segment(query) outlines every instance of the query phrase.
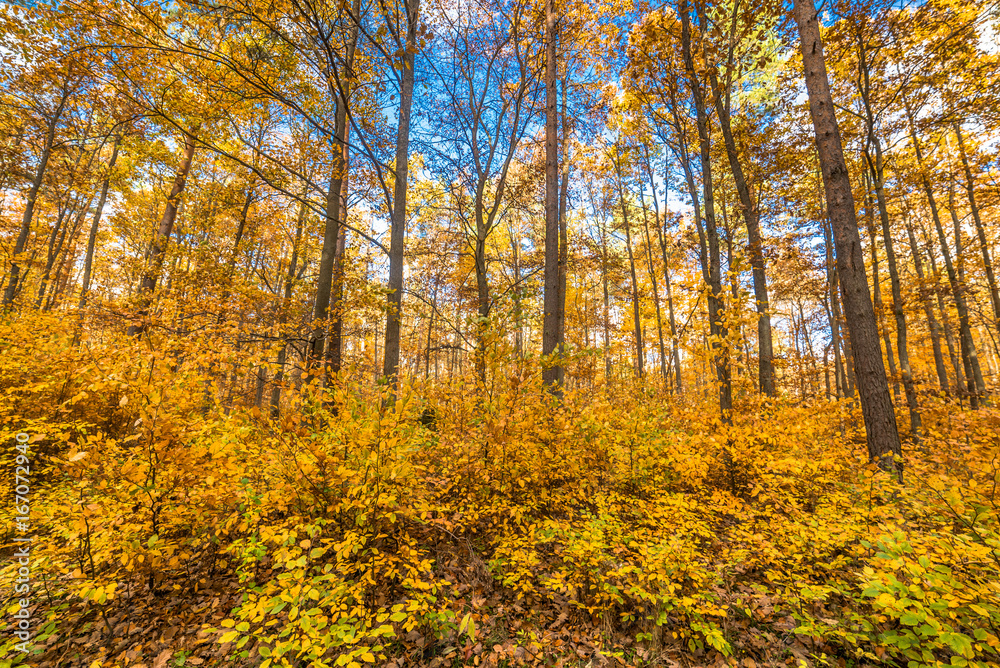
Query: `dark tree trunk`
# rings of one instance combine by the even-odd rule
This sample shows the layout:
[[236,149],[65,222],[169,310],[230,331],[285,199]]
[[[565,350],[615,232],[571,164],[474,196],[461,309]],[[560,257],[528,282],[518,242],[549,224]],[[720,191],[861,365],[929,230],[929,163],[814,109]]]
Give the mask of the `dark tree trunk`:
[[871,197],[867,177],[867,171],[863,175],[863,181],[865,188],[865,216],[867,231],[869,236],[872,261],[872,281],[873,303],[878,325],[885,351],[888,368],[889,377],[892,383],[894,399],[898,400],[900,393],[899,381],[897,375],[891,340],[885,325],[883,300],[881,294],[881,288],[879,260],[876,235]]
[[901,447],[891,396],[881,355],[877,323],[868,287],[852,192],[827,74],[816,10],[812,0],[794,0],[794,16],[798,29],[811,115],[823,177],[829,216],[836,248],[837,263],[867,439],[869,458],[885,470],[893,472],[901,479],[902,473]]
[[927,320],[935,363],[935,367],[940,387],[945,394],[949,394],[949,387],[946,367],[944,362],[940,340],[940,330],[938,322],[934,315],[932,302],[927,287],[923,264],[919,248],[917,244],[911,221],[907,218],[906,225],[909,242],[917,276],[920,283],[920,292],[926,320]]
[[[869,138],[875,149],[875,161],[871,162],[871,156],[866,153],[868,159],[871,179],[874,186],[886,255],[886,262],[889,270],[892,295],[892,307],[897,331],[897,351],[900,368],[900,375],[908,408],[912,438],[919,440],[922,426],[909,359],[907,328],[903,306],[900,280],[890,226],[884,188],[884,165],[881,144],[874,130],[874,122],[869,112]],[[867,70],[864,77],[867,87]]]
[[39,191],[43,182],[48,163],[51,156],[55,133],[58,123],[69,97],[70,91],[68,86],[64,86],[61,91],[59,104],[48,121],[46,131],[46,136],[42,151],[32,184],[28,192],[19,233],[12,254],[12,261],[2,305],[4,309],[10,308],[17,294],[21,278],[20,273],[20,268],[16,260],[18,255],[23,252],[30,232],[33,215]]
[[719,387],[720,414],[724,422],[731,423],[732,401],[731,379],[728,358],[723,344],[728,335],[722,301],[721,276],[721,261],[717,226],[715,216],[709,128],[709,121],[704,98],[697,75],[691,47],[690,22],[687,0],[682,0],[679,7],[682,25],[682,48],[686,70],[695,104],[700,147],[704,206],[705,233],[708,247],[708,264],[707,269],[709,289],[708,300],[709,323],[712,339],[711,344]]
[[837,396],[839,399],[847,393],[847,384],[844,372],[843,362],[841,353],[839,284],[834,256],[832,234],[829,222],[824,220],[823,225],[825,244],[827,275],[827,287],[829,292],[831,341],[834,353],[834,365]]
[[[542,353],[545,357],[557,353],[561,335],[559,330],[561,295],[560,297],[559,254],[560,230],[558,204],[558,142],[556,32],[556,17],[555,0],[546,0],[545,11],[545,63],[544,82],[546,90],[545,102],[545,241]],[[543,380],[557,394],[561,394],[560,379],[562,375],[561,365],[548,361],[543,371]]]
[[[342,229],[342,194],[348,170],[346,147],[347,142],[349,91],[346,87],[339,91],[336,106],[332,155],[333,159],[326,196],[324,235],[318,270],[317,283],[314,304],[314,327],[310,340],[308,352],[308,366],[321,374],[325,383],[331,371],[328,357],[333,354],[331,331],[332,320],[339,320],[340,305],[335,303],[331,313],[331,300],[335,291],[334,285],[338,254],[338,246],[344,233]],[[348,79],[353,53],[349,51],[347,67]],[[405,102],[401,101],[401,119]],[[390,284],[392,274],[390,269]],[[318,369],[322,365],[322,372]]]
[[408,172],[409,140],[415,71],[415,56],[417,48],[417,34],[419,15],[419,0],[407,0],[405,4],[407,11],[407,23],[406,46],[401,62],[402,71],[395,165],[395,178],[391,226],[390,257],[383,373],[394,388],[398,386],[398,372],[400,353],[400,334],[402,314],[402,301]]
[[941,328],[944,333],[950,359],[956,380],[956,393],[960,396],[964,396],[966,388],[963,360],[961,353],[960,346],[956,346],[953,328],[951,324],[949,313],[941,286],[941,279],[932,243],[925,230],[921,230],[930,263],[933,280],[934,291],[941,316]]
[[615,146],[614,162],[616,173],[619,198],[623,219],[622,223],[626,236],[626,244],[630,267],[631,291],[633,309],[634,341],[636,349],[636,364],[637,376],[641,379],[644,374],[644,367],[643,342],[637,280],[631,236],[628,206],[625,196],[619,147]]
[[647,270],[651,281],[652,286],[657,328],[660,359],[661,375],[665,385],[668,381],[667,366],[662,321],[661,307],[659,298],[658,283],[653,265],[653,248],[649,231],[648,208],[644,195],[644,188],[640,185],[640,196],[643,208],[643,218],[646,247]]
[[79,307],[82,310],[86,306],[92,275],[92,271],[97,235],[109,188],[111,173],[116,163],[122,138],[121,134],[116,134],[111,157],[107,167],[107,172],[102,183],[101,193],[89,233],[85,259]]
[[[567,113],[567,89],[568,75],[564,73],[561,89],[561,128],[562,134],[561,149],[561,174],[559,190],[559,284],[558,333],[559,337],[558,350],[561,355],[565,353],[565,334],[566,302],[568,267],[568,231],[567,226],[568,188],[570,175],[569,140]],[[558,384],[561,388],[564,383],[565,368],[560,365],[558,369]]]
[[760,231],[760,214],[758,203],[753,199],[741,165],[732,129],[728,103],[728,91],[723,95],[714,69],[709,68],[710,79],[728,158],[748,235],[748,248],[754,288],[756,310],[758,314],[758,385],[761,392],[770,396],[775,395],[773,360],[773,351],[768,292],[762,239]]
[[[964,245],[961,223],[957,215],[953,189],[949,182],[949,212],[952,220],[955,239],[955,261],[958,279],[958,285],[962,291],[963,300],[968,293],[964,262]],[[977,350],[971,331],[971,315],[969,325],[969,334],[972,345],[970,349],[970,360],[977,393],[981,400],[987,396],[985,383],[982,373]]]
[[955,120],[953,127],[956,136],[966,181],[966,191],[980,246],[994,314],[994,328],[1000,328],[1000,294],[992,263],[988,242],[980,214],[980,210],[975,195],[975,183],[969,162],[962,133],[959,124]]
[[[305,196],[308,192],[304,189],[296,221],[296,229],[287,273],[285,277],[283,299],[279,312],[278,322],[279,328],[287,322],[295,279],[299,252],[306,216]],[[288,341],[284,340],[279,350],[276,363],[277,369],[273,382],[270,403],[272,417],[278,417],[280,410],[280,399],[287,355]],[[279,332],[280,336],[285,337],[284,332]]]
[[128,336],[140,336],[148,326],[149,308],[158,279],[161,272],[167,247],[174,225],[180,201],[192,163],[195,149],[195,138],[189,134],[185,134],[185,144],[184,155],[166,204],[165,209],[155,236],[151,243],[144,270],[138,289],[137,322],[128,327]]
[[980,400],[974,368],[979,366],[974,342],[972,338],[968,309],[961,283],[953,262],[945,233],[940,218],[939,212],[930,181],[923,165],[923,156],[910,109],[907,107],[910,133],[924,190],[937,234],[959,319],[959,335],[966,386],[972,408],[978,408]]

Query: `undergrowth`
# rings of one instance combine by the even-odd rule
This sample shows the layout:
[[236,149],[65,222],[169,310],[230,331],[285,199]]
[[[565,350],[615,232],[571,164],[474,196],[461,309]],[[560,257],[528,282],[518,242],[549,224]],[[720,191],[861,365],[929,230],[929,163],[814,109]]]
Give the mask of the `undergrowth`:
[[[10,613],[0,628],[0,665],[69,666],[181,665],[298,666],[568,664],[601,659],[635,665],[757,665],[996,666],[1000,647],[1000,534],[998,530],[1000,415],[992,406],[971,413],[934,396],[923,402],[925,435],[905,448],[905,484],[898,485],[866,463],[858,407],[849,401],[800,403],[741,395],[732,425],[723,424],[700,392],[674,396],[640,386],[582,387],[557,400],[544,391],[537,366],[491,374],[487,387],[466,379],[437,384],[410,379],[391,397],[343,375],[334,388],[288,388],[279,417],[227,395],[208,379],[227,359],[205,341],[186,343],[166,338],[137,343],[116,335],[82,336],[49,316],[0,324],[0,412],[4,475],[13,480],[16,432],[30,434],[33,651],[19,654]],[[6,584],[16,577],[12,528],[8,529],[2,575]],[[15,612],[18,599],[6,585],[4,606]],[[15,508],[2,506],[6,526],[13,527]]]

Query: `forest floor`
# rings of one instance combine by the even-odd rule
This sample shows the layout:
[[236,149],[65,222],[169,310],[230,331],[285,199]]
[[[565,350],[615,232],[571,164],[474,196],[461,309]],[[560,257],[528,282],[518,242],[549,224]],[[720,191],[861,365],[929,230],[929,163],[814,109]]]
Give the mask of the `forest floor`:
[[[559,404],[542,389],[536,369],[500,374],[484,389],[463,378],[441,385],[411,383],[401,389],[393,411],[382,409],[384,393],[347,384],[324,396],[307,389],[287,399],[279,419],[253,408],[225,407],[201,373],[213,365],[204,358],[178,365],[176,351],[135,353],[116,343],[74,339],[42,324],[0,332],[10,344],[0,367],[3,469],[13,482],[19,454],[30,464],[30,614],[31,652],[17,651],[18,596],[5,584],[7,615],[0,624],[0,666],[193,666],[635,666],[997,666],[1000,629],[1000,412],[990,406],[973,412],[940,397],[925,396],[923,439],[907,436],[903,486],[867,464],[858,408],[851,400],[763,400],[740,388],[732,426],[721,423],[710,399],[695,390],[679,396],[630,385],[570,390]],[[17,579],[15,507],[0,508],[9,528],[2,561],[4,583]],[[431,406],[436,420],[422,425],[419,415]],[[31,441],[18,451],[16,433],[28,433]]]

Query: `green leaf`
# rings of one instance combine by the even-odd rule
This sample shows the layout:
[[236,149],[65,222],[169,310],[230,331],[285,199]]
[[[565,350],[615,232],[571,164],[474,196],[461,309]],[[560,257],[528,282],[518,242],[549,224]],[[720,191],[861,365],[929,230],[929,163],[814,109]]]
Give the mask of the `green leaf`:
[[466,633],[470,640],[475,641],[475,623],[470,613],[467,613],[461,622],[458,630],[459,634]]

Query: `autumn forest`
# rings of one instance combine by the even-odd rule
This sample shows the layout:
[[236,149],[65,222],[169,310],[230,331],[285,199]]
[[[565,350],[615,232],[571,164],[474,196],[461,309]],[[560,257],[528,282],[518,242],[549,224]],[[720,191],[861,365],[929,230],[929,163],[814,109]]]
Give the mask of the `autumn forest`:
[[0,667],[303,667],[430,666],[996,667],[1000,660],[1000,12],[995,0],[663,0],[69,0],[49,3],[10,0],[0,6],[0,466],[4,480]]

